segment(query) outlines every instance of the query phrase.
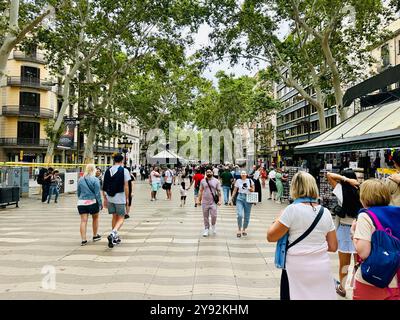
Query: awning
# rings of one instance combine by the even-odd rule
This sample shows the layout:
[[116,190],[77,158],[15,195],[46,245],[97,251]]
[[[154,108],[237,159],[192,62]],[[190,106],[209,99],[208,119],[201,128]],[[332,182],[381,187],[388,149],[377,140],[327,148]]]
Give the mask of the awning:
[[348,107],[355,99],[360,98],[376,91],[377,90],[388,87],[390,85],[400,81],[400,65],[396,65],[398,66],[391,67],[375,76],[368,79],[347,90],[343,98],[344,107]]
[[295,147],[295,154],[323,153],[332,152],[339,152],[388,148],[396,147],[400,147],[400,101],[394,102],[366,110],[357,114],[343,122],[334,128],[322,134],[308,143],[300,146]]
[[185,159],[176,154],[172,151],[168,150],[164,150],[154,156],[150,158],[150,163],[155,163],[164,164],[168,162],[168,163],[177,163],[177,160],[181,161],[179,162],[183,162],[186,160]]

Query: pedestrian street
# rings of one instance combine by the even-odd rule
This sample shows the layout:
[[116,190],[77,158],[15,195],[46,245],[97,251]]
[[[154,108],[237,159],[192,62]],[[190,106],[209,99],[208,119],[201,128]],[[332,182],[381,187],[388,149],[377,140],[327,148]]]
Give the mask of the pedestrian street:
[[[173,201],[167,201],[164,191],[160,189],[157,202],[150,202],[150,186],[140,182],[133,187],[133,205],[130,215],[120,232],[122,243],[112,249],[107,248],[107,236],[110,231],[111,219],[106,210],[101,211],[99,232],[103,239],[93,244],[90,219],[88,226],[88,245],[80,247],[79,218],[76,207],[76,194],[62,195],[57,203],[41,203],[38,194],[21,200],[19,208],[0,209],[0,299],[218,299],[279,299],[280,270],[274,267],[275,244],[266,243],[266,230],[284,207],[268,199],[267,189],[263,189],[263,202],[253,207],[247,237],[236,238],[236,207],[222,205],[218,210],[217,233],[206,238],[202,237],[203,223],[201,208],[194,208],[193,189],[189,191],[186,207],[179,208],[180,198],[178,186],[173,186]],[[338,262],[337,254],[331,254],[333,274],[337,277]]]

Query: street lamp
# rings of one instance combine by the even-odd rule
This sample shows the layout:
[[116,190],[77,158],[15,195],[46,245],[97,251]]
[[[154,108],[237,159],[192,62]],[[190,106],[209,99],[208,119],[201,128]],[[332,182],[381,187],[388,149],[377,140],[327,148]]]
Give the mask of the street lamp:
[[123,140],[118,140],[118,146],[121,151],[124,155],[124,164],[126,167],[127,161],[127,154],[130,148],[132,148],[133,142],[129,140],[128,139],[125,135],[122,139]]

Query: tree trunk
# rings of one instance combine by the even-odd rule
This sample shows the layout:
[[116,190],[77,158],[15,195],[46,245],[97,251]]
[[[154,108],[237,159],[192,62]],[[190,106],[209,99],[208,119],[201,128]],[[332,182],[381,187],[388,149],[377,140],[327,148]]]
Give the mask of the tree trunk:
[[49,143],[46,154],[44,162],[48,164],[53,163],[54,153],[55,145],[55,141],[49,141]]
[[85,146],[83,163],[86,164],[94,163],[94,147],[96,134],[97,128],[97,124],[94,120],[90,125],[89,134],[88,134]]
[[2,84],[3,78],[5,74],[8,59],[9,55],[12,50],[14,45],[13,42],[15,41],[16,37],[15,33],[18,32],[19,7],[20,2],[19,0],[15,0],[10,2],[9,17],[8,26],[8,30],[6,33],[4,41],[0,49],[0,84]]
[[[321,134],[325,132],[327,129],[325,119],[325,101],[324,97],[320,88],[316,89],[316,90],[318,105],[316,108],[318,113],[319,119],[320,132]],[[309,126],[311,126],[311,123],[309,123]],[[311,128],[308,129],[311,130]]]
[[331,70],[332,74],[332,80],[337,109],[339,113],[340,121],[343,121],[347,119],[347,114],[343,107],[343,95],[344,97],[343,91],[341,87],[341,80],[339,71],[336,65],[336,63],[329,45],[329,33],[327,33],[324,38],[322,42],[322,49],[327,63]]
[[[55,123],[52,132],[53,130],[53,137],[56,137],[61,125],[66,111],[69,104],[70,85],[71,77],[74,76],[70,73],[74,72],[75,74],[74,68],[66,77],[65,79],[63,91],[63,101],[62,106],[57,116],[57,119]],[[54,141],[57,139],[54,139],[49,141],[49,143],[46,154],[46,162],[52,162],[52,160],[54,156],[55,145],[57,141]]]

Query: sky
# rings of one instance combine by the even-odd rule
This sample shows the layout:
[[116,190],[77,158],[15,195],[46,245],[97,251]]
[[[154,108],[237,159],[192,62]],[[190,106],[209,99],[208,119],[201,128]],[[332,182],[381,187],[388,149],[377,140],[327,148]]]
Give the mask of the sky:
[[[260,67],[254,68],[250,70],[244,66],[239,63],[237,65],[233,66],[230,65],[229,59],[224,59],[226,60],[220,62],[216,62],[208,66],[203,75],[206,78],[213,81],[216,86],[217,82],[215,75],[219,70],[222,70],[229,74],[232,73],[236,76],[248,75],[252,76],[256,74]],[[192,54],[197,50],[209,44],[208,36],[212,29],[207,24],[203,24],[199,29],[198,33],[195,37],[195,43],[193,47],[188,50],[188,54]],[[261,67],[266,67],[265,62],[262,66]],[[242,64],[244,61],[242,59]]]
[[[245,60],[243,58],[236,66],[231,66],[229,59],[224,59],[226,60],[220,62],[216,62],[208,66],[203,75],[206,78],[213,81],[214,84],[217,85],[217,81],[215,75],[219,70],[223,70],[228,74],[232,73],[236,76],[241,76],[246,75],[253,76],[262,68],[264,68],[268,65],[264,62],[260,62],[258,66],[253,67],[252,69],[248,69],[244,64]],[[193,54],[197,50],[209,44],[208,36],[212,29],[209,25],[203,24],[199,29],[198,33],[195,37],[195,43],[193,47],[188,49],[188,55]],[[289,29],[288,25],[281,25],[278,37],[283,37],[287,34]]]

